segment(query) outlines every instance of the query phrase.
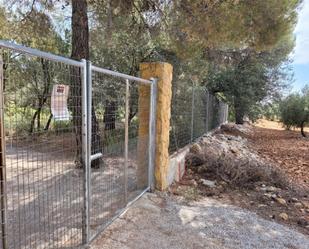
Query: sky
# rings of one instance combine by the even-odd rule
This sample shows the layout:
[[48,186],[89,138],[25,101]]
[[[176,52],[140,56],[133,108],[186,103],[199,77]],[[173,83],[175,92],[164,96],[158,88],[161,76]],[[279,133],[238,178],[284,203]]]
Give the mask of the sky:
[[295,50],[293,56],[294,61],[292,66],[293,66],[295,81],[293,84],[293,90],[298,91],[302,89],[306,84],[309,84],[309,0],[304,0],[304,5],[300,12],[298,22],[295,30],[296,40],[296,45]]

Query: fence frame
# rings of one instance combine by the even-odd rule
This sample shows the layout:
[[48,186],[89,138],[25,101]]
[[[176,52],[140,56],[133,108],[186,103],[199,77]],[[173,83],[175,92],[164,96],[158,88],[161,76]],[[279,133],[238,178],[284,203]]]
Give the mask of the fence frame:
[[[148,80],[106,69],[95,66],[93,66],[91,62],[84,59],[80,61],[75,60],[19,45],[6,41],[0,40],[0,48],[8,49],[13,51],[48,60],[62,63],[80,68],[81,72],[82,122],[82,142],[81,144],[82,158],[84,165],[83,192],[82,231],[82,246],[86,247],[109,225],[122,214],[137,200],[154,186],[154,171],[156,124],[155,126],[156,111],[157,79],[153,78]],[[95,235],[90,236],[90,216],[91,194],[91,162],[103,156],[102,153],[91,155],[92,113],[92,73],[93,71],[123,79],[126,86],[125,139],[125,150],[124,154],[125,160],[125,188],[127,188],[127,179],[128,141],[128,127],[129,93],[130,81],[149,85],[151,90],[149,116],[150,114],[149,131],[149,135],[148,139],[149,143],[148,181],[148,186],[136,197],[131,201],[127,203],[127,189],[124,190],[125,207],[118,212],[107,224],[97,230]],[[6,223],[6,212],[7,208],[6,201],[6,175],[5,152],[4,121],[4,113],[3,109],[4,105],[3,94],[3,61],[1,55],[0,62],[0,119],[1,131],[0,135],[1,143],[1,147],[0,151],[1,155],[0,175],[1,177],[0,181],[1,187],[0,195],[1,229],[1,240],[3,249],[9,249],[6,238],[7,232]]]
[[[3,94],[0,94],[0,140],[1,138],[0,145],[0,196],[1,228],[1,243],[3,248],[6,249],[7,241],[7,236],[6,225],[7,221],[6,218],[7,203],[6,192],[6,164],[5,155],[6,157],[5,148],[5,143],[4,122],[4,101]],[[0,55],[0,91],[3,91],[3,83],[4,79],[3,74],[3,64],[4,66],[2,55]]]

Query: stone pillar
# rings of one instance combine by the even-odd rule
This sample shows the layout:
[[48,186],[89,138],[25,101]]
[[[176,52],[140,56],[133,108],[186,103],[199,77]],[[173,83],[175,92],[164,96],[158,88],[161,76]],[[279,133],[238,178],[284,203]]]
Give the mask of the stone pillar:
[[[140,66],[141,78],[147,79],[154,78],[158,79],[157,85],[156,126],[156,139],[155,146],[156,144],[155,167],[155,185],[157,189],[162,190],[166,189],[168,187],[167,178],[169,163],[169,154],[168,150],[169,146],[169,139],[170,121],[171,111],[172,85],[172,74],[173,68],[171,64],[156,62],[154,63],[142,63]],[[148,143],[149,121],[150,97],[150,85],[139,85],[139,100],[138,104],[139,126],[138,157],[138,179],[148,179],[144,177],[147,173],[148,155]]]

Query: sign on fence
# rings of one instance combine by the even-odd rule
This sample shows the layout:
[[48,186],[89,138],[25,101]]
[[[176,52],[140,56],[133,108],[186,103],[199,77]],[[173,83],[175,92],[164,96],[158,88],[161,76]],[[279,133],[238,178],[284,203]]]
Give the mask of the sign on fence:
[[70,116],[67,103],[69,91],[69,85],[58,84],[54,85],[51,98],[51,109],[53,116],[54,119],[58,121],[66,121],[70,119]]

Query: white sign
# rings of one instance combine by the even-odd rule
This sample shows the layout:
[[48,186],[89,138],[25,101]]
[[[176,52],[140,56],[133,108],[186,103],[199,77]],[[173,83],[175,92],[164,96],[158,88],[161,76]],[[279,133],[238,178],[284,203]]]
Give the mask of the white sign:
[[58,84],[53,86],[53,89],[51,99],[51,108],[52,114],[54,119],[58,121],[66,121],[70,119],[70,115],[68,110],[67,103],[69,92],[69,85]]

